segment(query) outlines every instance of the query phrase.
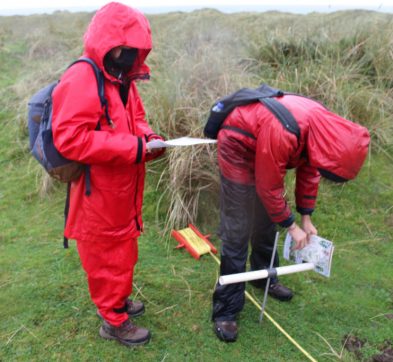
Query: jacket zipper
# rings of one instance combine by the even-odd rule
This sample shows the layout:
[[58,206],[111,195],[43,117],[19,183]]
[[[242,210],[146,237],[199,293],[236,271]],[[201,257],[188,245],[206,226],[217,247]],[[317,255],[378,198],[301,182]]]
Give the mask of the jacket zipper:
[[[139,178],[139,173],[137,173],[136,181],[135,196],[135,201],[134,199],[136,215],[135,218],[136,226],[138,231],[141,231],[141,227],[138,220],[138,216],[137,199],[138,194]],[[138,168],[140,167],[138,166],[137,166]]]
[[[137,201],[139,185],[139,171],[137,174],[136,180],[135,197],[134,202],[135,210],[136,214],[135,219],[136,226],[138,231],[141,231],[141,225],[139,224],[138,217],[138,208]],[[135,137],[136,135],[136,133],[134,124],[131,124],[131,119],[127,119],[127,124],[130,131]],[[124,107],[127,108],[127,105]],[[137,167],[138,168],[139,168],[138,164]]]

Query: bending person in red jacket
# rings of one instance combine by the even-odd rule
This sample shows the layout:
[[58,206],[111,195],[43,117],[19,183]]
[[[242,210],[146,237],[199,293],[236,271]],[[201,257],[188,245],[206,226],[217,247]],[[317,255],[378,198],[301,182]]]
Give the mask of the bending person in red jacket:
[[143,13],[118,3],[109,3],[95,14],[84,36],[84,56],[93,60],[105,76],[105,91],[111,123],[107,120],[98,95],[96,78],[92,67],[85,63],[76,63],[65,72],[54,92],[53,99],[53,131],[55,144],[60,153],[67,158],[90,166],[91,194],[87,196],[85,186],[85,174],[71,184],[69,212],[65,229],[65,236],[77,240],[77,246],[82,265],[86,273],[91,297],[97,308],[97,314],[104,320],[99,334],[104,338],[117,340],[127,346],[145,344],[150,340],[150,332],[146,329],[135,326],[129,318],[144,313],[144,303],[128,299],[132,292],[133,272],[138,256],[137,239],[143,229],[141,214],[146,161],[160,155],[151,153],[145,146],[148,141],[158,137],[146,123],[144,108],[135,83],[136,79],[149,79],[149,69],[144,62],[152,47],[150,26]]
[[[305,97],[293,95],[285,95],[275,99],[287,108],[295,118],[300,129],[300,137],[286,130],[280,121],[260,102],[235,108],[225,120],[218,134],[218,159],[221,176],[220,211],[220,221],[219,236],[222,241],[221,256],[221,275],[245,272],[248,253],[248,243],[250,239],[252,248],[250,258],[251,270],[257,270],[268,268],[272,254],[277,224],[287,229],[296,243],[296,248],[301,250],[308,242],[309,236],[318,233],[311,220],[311,215],[314,209],[321,175],[337,182],[341,182],[352,179],[357,175],[365,159],[369,142],[369,134],[366,129],[331,112],[317,102]],[[214,330],[219,338],[228,342],[236,340],[237,334],[236,316],[243,309],[245,283],[222,285],[218,283],[213,296],[213,314]],[[301,222],[298,226],[284,196],[284,181],[286,170],[296,168],[296,209],[301,215]],[[268,294],[280,300],[290,300],[293,296],[291,290],[279,284],[277,278],[272,278]],[[265,280],[258,280],[253,283],[256,287],[265,288]],[[274,267],[280,265],[277,252],[274,259]]]

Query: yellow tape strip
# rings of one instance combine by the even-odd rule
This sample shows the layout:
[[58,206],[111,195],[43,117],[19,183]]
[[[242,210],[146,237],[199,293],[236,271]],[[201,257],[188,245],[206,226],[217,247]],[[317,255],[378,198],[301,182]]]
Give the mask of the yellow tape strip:
[[[266,311],[264,311],[264,315],[268,318],[279,331],[286,336],[288,340],[300,350],[310,361],[317,362],[317,360],[315,359],[303,348],[281,327]],[[261,307],[253,297],[246,291],[245,294],[248,299],[260,310],[262,309]],[[220,265],[220,261],[211,251],[210,254],[216,262]]]
[[210,246],[201,238],[190,228],[186,228],[178,231],[193,247],[198,253],[200,255],[202,255],[210,252],[211,250]]

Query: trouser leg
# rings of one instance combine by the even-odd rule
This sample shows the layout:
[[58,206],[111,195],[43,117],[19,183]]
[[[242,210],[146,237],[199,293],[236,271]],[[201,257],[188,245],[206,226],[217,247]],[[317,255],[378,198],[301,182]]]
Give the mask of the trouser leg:
[[[252,223],[251,242],[252,250],[250,256],[250,260],[251,270],[257,270],[269,268],[273,252],[276,230],[276,225],[271,220],[265,208],[255,192],[254,218]],[[261,279],[253,282],[253,285],[260,287],[264,287],[266,284],[266,279]],[[273,266],[278,268],[279,264],[279,258],[277,250],[275,254]],[[277,278],[272,278],[271,283],[273,284],[277,282]]]
[[133,273],[137,258],[138,251],[137,246],[137,239],[130,239],[125,241],[101,242],[81,241],[77,241],[77,246],[82,265],[87,275],[89,290],[92,301],[94,302],[104,319],[113,326],[118,326],[128,319],[128,315],[125,308],[125,302],[132,292]]
[[[223,275],[245,272],[246,267],[251,220],[253,198],[252,197],[252,187],[233,183],[221,176],[220,203],[220,221],[219,236],[222,241],[221,250],[221,259],[220,274]],[[237,315],[243,308],[245,300],[244,292],[245,288],[245,283],[241,283],[226,285],[221,285],[217,283],[215,291],[213,295],[213,313],[212,318],[214,321],[227,320],[235,320]]]

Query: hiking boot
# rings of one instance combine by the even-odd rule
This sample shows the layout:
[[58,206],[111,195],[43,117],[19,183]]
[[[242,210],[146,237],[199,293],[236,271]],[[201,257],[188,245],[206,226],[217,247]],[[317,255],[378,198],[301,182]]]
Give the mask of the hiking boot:
[[[127,309],[126,311],[129,316],[133,318],[141,315],[144,314],[145,310],[145,308],[143,302],[139,301],[132,301],[128,299],[126,301],[126,305]],[[99,318],[104,319],[98,309],[96,313]]]
[[126,300],[127,310],[127,314],[131,317],[135,317],[143,315],[145,311],[144,303],[140,301],[133,301],[128,299]]
[[102,325],[100,328],[99,333],[102,338],[107,339],[116,340],[122,344],[130,347],[135,346],[143,345],[149,342],[151,336],[149,331],[147,329],[135,326],[130,320],[127,320],[118,327],[113,326],[108,323],[104,320]]
[[[278,300],[283,301],[287,301],[291,300],[293,296],[293,292],[288,288],[278,283],[272,283],[274,284],[270,284],[268,294],[272,297]],[[265,283],[261,283],[261,280],[252,280],[254,281],[249,281],[250,284],[259,289],[264,289],[266,285]]]
[[291,300],[293,296],[293,292],[288,288],[278,283],[273,283],[275,284],[270,284],[268,292],[269,295],[274,298],[281,301],[287,301]]
[[238,331],[237,330],[237,325],[236,321],[215,321],[214,324],[214,330],[218,338],[223,341],[228,342],[235,342],[236,340]]

